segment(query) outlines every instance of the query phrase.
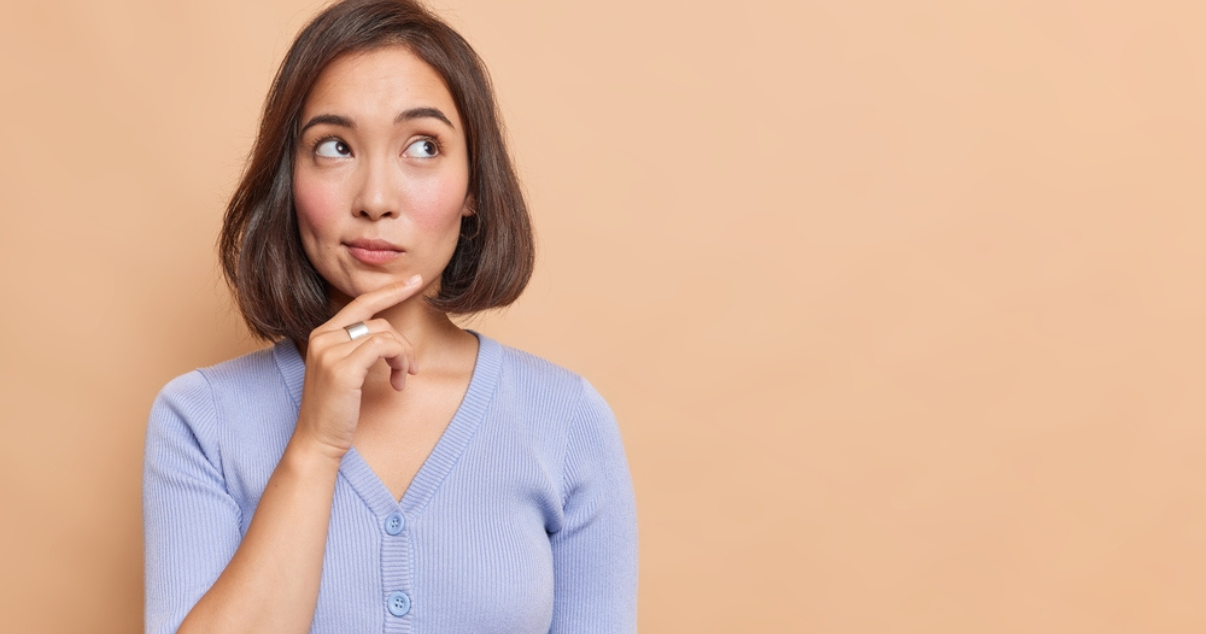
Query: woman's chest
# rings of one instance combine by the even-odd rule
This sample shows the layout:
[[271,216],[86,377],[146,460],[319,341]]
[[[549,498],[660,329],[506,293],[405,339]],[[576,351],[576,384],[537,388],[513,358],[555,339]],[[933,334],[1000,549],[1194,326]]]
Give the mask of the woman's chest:
[[403,393],[395,393],[392,389],[367,391],[361,405],[360,414],[353,444],[362,458],[391,493],[394,499],[401,499],[413,479],[441,439],[458,410],[468,383],[468,375],[461,377],[439,377],[427,380],[411,379]]
[[547,528],[560,501],[542,466],[513,460],[507,466],[484,464],[469,451],[427,498],[421,497],[428,482],[423,476],[400,502],[389,501],[382,485],[371,481],[353,458],[342,471],[334,502],[315,631],[502,632],[513,634],[547,631],[551,621],[554,589],[552,551]]

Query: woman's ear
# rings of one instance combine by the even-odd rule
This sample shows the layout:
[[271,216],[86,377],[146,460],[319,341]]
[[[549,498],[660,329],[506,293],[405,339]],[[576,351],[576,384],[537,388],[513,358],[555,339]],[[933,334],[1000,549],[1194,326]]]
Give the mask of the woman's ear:
[[471,194],[467,194],[461,212],[461,217],[467,217],[476,215],[476,206],[474,198]]

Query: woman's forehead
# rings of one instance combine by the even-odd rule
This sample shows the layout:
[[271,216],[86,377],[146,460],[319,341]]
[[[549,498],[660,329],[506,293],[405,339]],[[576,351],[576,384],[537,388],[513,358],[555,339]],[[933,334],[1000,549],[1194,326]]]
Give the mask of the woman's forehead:
[[356,118],[387,119],[392,121],[399,113],[419,107],[434,107],[445,113],[452,121],[455,128],[460,128],[454,101],[441,75],[431,66],[404,46],[394,45],[344,55],[335,59],[323,69],[307,97],[302,114],[303,120],[316,115],[328,112]]

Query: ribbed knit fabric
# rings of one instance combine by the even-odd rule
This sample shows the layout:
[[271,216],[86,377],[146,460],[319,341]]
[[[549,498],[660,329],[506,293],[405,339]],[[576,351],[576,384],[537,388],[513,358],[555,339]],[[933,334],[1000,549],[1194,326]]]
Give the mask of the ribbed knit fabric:
[[[315,634],[403,633],[422,634],[630,633],[636,630],[637,543],[634,498],[618,429],[606,403],[584,379],[545,361],[478,335],[480,346],[470,386],[455,416],[399,502],[353,448],[343,459],[335,490],[318,602],[311,630]],[[152,407],[146,442],[143,489],[146,560],[146,632],[171,633],[222,572],[248,528],[261,495],[295,428],[305,367],[293,344],[284,340],[273,347],[179,377],[165,387]],[[386,524],[394,512],[403,515],[402,530],[391,536]]]

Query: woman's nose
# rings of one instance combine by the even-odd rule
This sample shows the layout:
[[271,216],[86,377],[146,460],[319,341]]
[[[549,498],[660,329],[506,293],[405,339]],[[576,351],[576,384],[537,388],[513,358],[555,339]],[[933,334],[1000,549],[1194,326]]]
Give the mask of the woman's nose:
[[366,163],[358,197],[355,202],[354,211],[355,215],[373,220],[389,217],[396,217],[400,214],[401,196],[401,188],[396,169],[385,160],[376,160]]

